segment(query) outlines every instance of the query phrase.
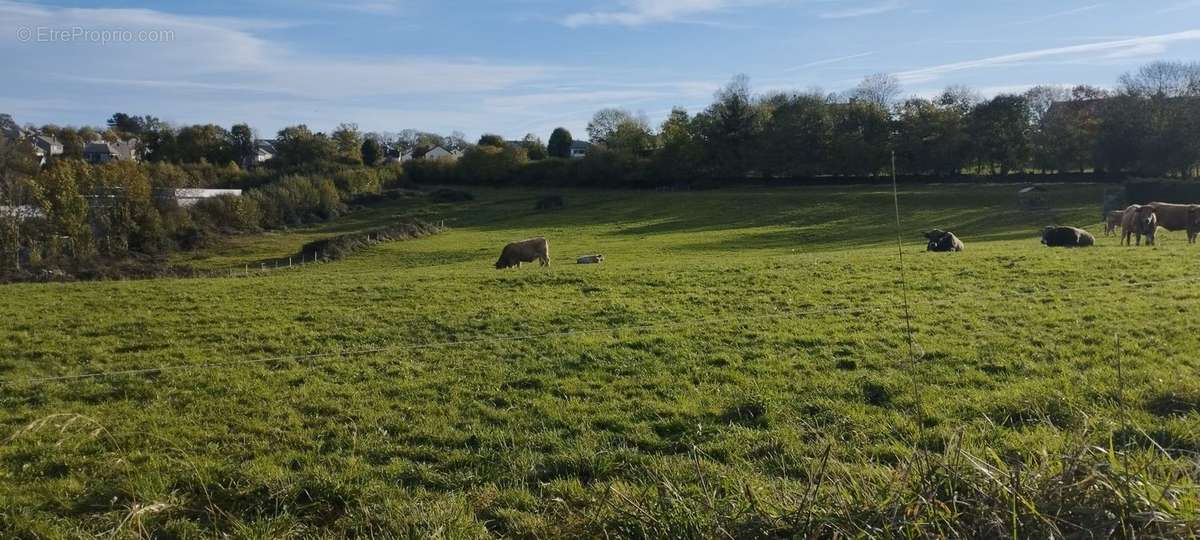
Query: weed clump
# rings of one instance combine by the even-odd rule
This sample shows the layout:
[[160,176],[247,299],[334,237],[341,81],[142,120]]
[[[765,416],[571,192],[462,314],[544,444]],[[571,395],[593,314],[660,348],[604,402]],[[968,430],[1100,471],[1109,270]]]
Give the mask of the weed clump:
[[727,407],[722,415],[721,419],[725,424],[740,425],[745,427],[764,428],[769,426],[767,403],[759,397],[751,397],[735,402]]

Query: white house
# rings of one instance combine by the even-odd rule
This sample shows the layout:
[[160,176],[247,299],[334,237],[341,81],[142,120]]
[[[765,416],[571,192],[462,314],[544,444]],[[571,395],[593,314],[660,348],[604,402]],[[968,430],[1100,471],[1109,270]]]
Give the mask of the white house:
[[424,154],[420,159],[425,160],[446,160],[457,161],[462,156],[462,152],[458,150],[450,151],[440,146],[436,146]]
[[241,196],[244,191],[236,189],[197,189],[188,188],[184,189],[174,189],[174,197],[178,205],[185,208],[192,206],[202,200],[222,196]]
[[570,148],[570,157],[574,159],[580,159],[586,156],[591,149],[592,145],[591,143],[584,141],[573,141]]
[[255,152],[253,159],[254,163],[261,164],[266,162],[275,157],[277,152],[274,146],[274,141],[266,139],[259,139],[254,142]]
[[33,136],[31,140],[35,153],[39,157],[41,165],[45,165],[48,159],[54,156],[61,155],[64,150],[63,145],[54,138],[41,135]]

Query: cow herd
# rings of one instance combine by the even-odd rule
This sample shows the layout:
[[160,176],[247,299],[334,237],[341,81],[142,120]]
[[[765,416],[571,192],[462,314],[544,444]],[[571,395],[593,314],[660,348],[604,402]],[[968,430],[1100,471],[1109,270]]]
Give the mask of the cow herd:
[[[1110,212],[1105,219],[1105,236],[1111,236],[1119,227],[1122,231],[1121,245],[1142,245],[1143,236],[1148,246],[1156,246],[1159,227],[1168,231],[1186,231],[1189,244],[1195,244],[1200,233],[1200,205],[1189,205],[1153,202],[1145,205],[1132,205],[1124,210]],[[522,263],[539,262],[542,267],[550,265],[549,241],[541,236],[506,245],[495,265],[496,269],[519,268]],[[1045,228],[1042,232],[1041,243],[1049,247],[1087,247],[1095,245],[1095,237],[1087,231],[1076,227],[1053,226]],[[964,252],[965,244],[954,234],[948,231],[934,230],[924,234],[929,252]],[[577,264],[598,264],[604,262],[604,257],[598,254],[582,256],[577,259]]]
[[[1146,237],[1146,246],[1157,245],[1157,235],[1159,228],[1169,231],[1186,231],[1189,244],[1195,244],[1200,233],[1200,205],[1189,205],[1153,202],[1145,205],[1133,205],[1123,210],[1113,211],[1106,215],[1105,226],[1105,236],[1111,236],[1119,227],[1122,231],[1121,245],[1142,245],[1142,238]],[[1095,245],[1095,237],[1087,231],[1076,227],[1054,226],[1043,229],[1041,243],[1049,247],[1087,247]],[[924,234],[927,240],[927,252],[962,252],[965,247],[962,241],[952,233],[939,230],[934,230]]]
[[1122,211],[1116,211],[1109,214],[1106,225],[1106,235],[1113,233],[1118,225],[1122,230],[1121,245],[1132,245],[1135,238],[1137,245],[1141,246],[1143,235],[1146,239],[1146,245],[1152,246],[1157,244],[1157,232],[1160,227],[1168,231],[1186,231],[1189,244],[1195,244],[1200,233],[1200,205],[1186,205],[1154,202],[1144,205],[1132,205]]

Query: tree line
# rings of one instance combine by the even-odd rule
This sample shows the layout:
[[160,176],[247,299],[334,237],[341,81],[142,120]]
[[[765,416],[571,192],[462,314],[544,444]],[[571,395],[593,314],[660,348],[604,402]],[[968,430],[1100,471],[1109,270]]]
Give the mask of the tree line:
[[422,164],[414,169],[414,178],[481,183],[653,186],[679,182],[721,184],[803,177],[866,177],[889,173],[893,154],[899,174],[922,177],[1002,176],[1014,173],[1089,173],[1098,175],[1194,178],[1200,166],[1200,64],[1157,62],[1121,77],[1116,88],[1038,86],[1019,94],[1002,94],[986,99],[967,87],[950,87],[937,95],[899,100],[899,81],[887,75],[872,76],[846,94],[827,94],[817,90],[754,95],[745,76],[734,77],[704,110],[693,114],[677,107],[655,130],[645,117],[620,108],[597,111],[587,128],[588,139],[597,146],[588,158],[577,163],[540,163],[517,152],[475,147],[457,164]]

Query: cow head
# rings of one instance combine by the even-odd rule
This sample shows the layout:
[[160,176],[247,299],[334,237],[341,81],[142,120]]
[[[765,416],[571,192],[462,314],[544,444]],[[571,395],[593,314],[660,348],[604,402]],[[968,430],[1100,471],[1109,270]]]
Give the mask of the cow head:
[[1050,245],[1051,238],[1054,231],[1054,227],[1046,227],[1043,231],[1041,243],[1046,245]]
[[1157,225],[1157,208],[1152,206],[1143,206],[1137,210],[1136,218],[1138,226],[1144,231],[1150,230]]
[[936,251],[943,242],[948,236],[947,232],[935,229],[929,232],[924,233],[924,235],[927,240],[927,251]]
[[504,269],[509,268],[512,266],[506,258],[502,257],[495,263],[495,268],[499,270],[500,269]]

